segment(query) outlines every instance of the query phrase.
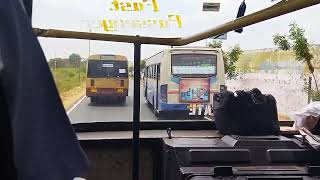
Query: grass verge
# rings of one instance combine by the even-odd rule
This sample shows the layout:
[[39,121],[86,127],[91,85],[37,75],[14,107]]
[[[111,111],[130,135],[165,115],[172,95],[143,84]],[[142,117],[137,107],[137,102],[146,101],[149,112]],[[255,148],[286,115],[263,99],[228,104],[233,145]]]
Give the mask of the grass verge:
[[85,92],[85,81],[86,79],[85,70],[80,69],[80,73],[78,68],[58,68],[53,70],[52,69],[52,73],[58,90],[65,109],[67,110],[82,97],[84,96]]

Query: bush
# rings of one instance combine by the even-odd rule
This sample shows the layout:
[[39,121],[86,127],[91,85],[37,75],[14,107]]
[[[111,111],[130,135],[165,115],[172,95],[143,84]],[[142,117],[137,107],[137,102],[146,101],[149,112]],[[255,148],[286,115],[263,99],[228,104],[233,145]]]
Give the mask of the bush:
[[312,101],[320,101],[320,92],[316,91],[312,91],[311,96]]
[[84,71],[80,68],[80,83],[79,80],[79,69],[77,68],[58,68],[54,70],[51,70],[58,90],[60,94],[61,93],[72,89],[75,87],[79,86],[85,82],[86,79],[85,68]]

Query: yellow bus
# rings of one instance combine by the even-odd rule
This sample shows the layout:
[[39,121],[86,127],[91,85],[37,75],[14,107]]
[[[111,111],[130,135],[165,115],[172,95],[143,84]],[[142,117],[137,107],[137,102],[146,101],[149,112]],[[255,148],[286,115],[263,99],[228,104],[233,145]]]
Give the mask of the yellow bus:
[[88,58],[87,65],[86,95],[88,97],[90,97],[91,102],[96,102],[100,98],[117,98],[120,103],[125,103],[126,99],[128,95],[129,88],[128,67],[128,59],[124,56],[120,55],[104,54],[98,54],[96,55],[92,55]]

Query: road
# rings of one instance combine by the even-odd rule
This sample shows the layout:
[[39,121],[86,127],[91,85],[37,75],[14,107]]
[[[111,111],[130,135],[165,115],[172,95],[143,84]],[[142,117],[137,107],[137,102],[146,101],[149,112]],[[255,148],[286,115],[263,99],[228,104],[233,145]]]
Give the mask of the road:
[[[95,104],[97,103],[91,103],[89,98],[86,97],[79,102],[68,114],[69,118],[73,124],[78,123],[102,122],[121,121],[132,121],[133,107],[133,82],[131,79],[129,86],[130,86],[129,95],[125,104],[121,104],[117,103],[113,100],[111,100],[101,103]],[[141,103],[141,121],[167,120],[179,120],[194,119],[198,117],[190,117],[184,114],[179,113],[169,114],[157,118],[154,115],[151,108],[146,104],[145,99],[143,95],[143,87],[141,87],[140,99]]]

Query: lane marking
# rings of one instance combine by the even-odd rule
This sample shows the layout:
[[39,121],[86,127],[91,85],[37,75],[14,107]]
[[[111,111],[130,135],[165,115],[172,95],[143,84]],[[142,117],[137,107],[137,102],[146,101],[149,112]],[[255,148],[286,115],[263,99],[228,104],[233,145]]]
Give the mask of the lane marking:
[[67,115],[69,115],[81,102],[87,97],[85,95],[75,104],[67,111]]

